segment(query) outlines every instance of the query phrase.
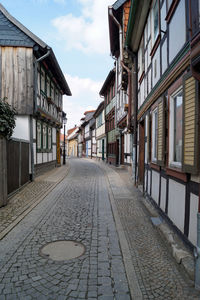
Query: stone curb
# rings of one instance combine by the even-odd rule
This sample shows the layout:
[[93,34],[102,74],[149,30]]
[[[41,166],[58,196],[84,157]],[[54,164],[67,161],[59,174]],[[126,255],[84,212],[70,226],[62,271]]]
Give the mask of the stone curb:
[[22,212],[7,228],[0,232],[0,240],[2,240],[17,224],[27,215],[45,198],[64,178],[68,175],[70,169],[69,165],[66,171],[68,172],[62,177],[51,187],[40,197],[38,198],[36,202],[35,202]]
[[[184,245],[176,233],[171,229],[169,224],[160,217],[159,213],[147,197],[142,196],[142,201],[149,213],[153,218],[152,217],[152,222],[159,232],[162,237],[166,241],[170,251],[172,255],[178,264],[181,266],[182,270],[186,272],[190,280],[194,281],[194,258],[191,252]],[[153,219],[155,218],[160,218],[161,222],[159,222],[156,225]]]

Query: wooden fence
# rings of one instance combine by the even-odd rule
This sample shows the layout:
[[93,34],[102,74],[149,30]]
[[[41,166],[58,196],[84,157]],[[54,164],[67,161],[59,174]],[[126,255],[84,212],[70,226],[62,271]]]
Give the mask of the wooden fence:
[[7,182],[8,194],[10,194],[29,181],[29,143],[19,141],[9,140],[11,141],[7,141]]

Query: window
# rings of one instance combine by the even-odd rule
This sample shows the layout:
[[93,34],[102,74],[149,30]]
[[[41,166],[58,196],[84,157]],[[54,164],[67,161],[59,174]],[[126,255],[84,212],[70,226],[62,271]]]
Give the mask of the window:
[[47,127],[44,123],[43,126],[43,139],[42,137],[43,143],[43,149],[46,149],[47,147]]
[[45,92],[45,73],[44,69],[41,68],[41,88],[42,92],[46,93]]
[[158,0],[154,0],[152,10],[152,44],[153,42],[153,45],[156,40],[158,36],[159,32],[159,7]]
[[182,88],[175,93],[171,96],[170,103],[170,164],[175,166],[180,167],[182,162],[182,130],[183,122],[182,124],[183,112],[183,95]]
[[51,150],[52,148],[52,128],[48,127],[48,150]]
[[50,97],[50,80],[49,76],[47,76],[46,81],[46,93],[47,97]]
[[37,149],[41,149],[42,143],[41,144],[42,138],[42,126],[40,122],[37,122]]
[[157,154],[158,138],[158,112],[157,108],[153,111],[152,118],[152,161],[157,161]]
[[51,98],[54,102],[54,85],[51,81]]

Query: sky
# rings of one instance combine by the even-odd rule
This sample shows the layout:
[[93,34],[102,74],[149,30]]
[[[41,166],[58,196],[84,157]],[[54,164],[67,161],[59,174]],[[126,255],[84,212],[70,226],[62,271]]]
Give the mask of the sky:
[[68,129],[80,124],[80,119],[82,118],[85,111],[95,109],[102,100],[98,94],[109,72],[113,68],[114,62],[110,55],[108,20],[108,6],[114,4],[115,0],[13,0],[1,0],[0,3],[7,9],[9,13],[52,48],[54,52],[72,93],[72,96],[63,96],[63,109],[67,114],[68,121],[66,127]]

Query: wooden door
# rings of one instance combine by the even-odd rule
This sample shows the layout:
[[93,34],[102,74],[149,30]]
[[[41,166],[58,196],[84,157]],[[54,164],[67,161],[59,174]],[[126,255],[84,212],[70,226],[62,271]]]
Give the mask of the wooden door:
[[60,131],[57,131],[56,134],[57,149],[57,164],[60,165],[61,163],[60,147]]
[[144,182],[144,169],[145,151],[145,134],[144,125],[144,121],[143,121],[139,123],[139,154],[138,171],[138,184],[143,184]]

